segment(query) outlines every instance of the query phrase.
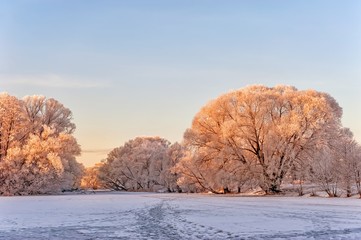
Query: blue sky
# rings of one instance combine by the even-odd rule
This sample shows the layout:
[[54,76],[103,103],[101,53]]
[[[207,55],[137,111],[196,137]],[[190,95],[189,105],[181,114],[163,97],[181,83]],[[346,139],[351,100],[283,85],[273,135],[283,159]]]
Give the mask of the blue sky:
[[357,140],[361,143],[361,1],[278,1],[136,1],[84,1],[6,0],[0,2],[0,90],[19,97],[27,95],[39,94],[55,98],[72,110],[77,127],[76,136],[84,151],[79,160],[88,166],[106,157],[108,151],[139,135],[158,135],[173,141],[181,141],[184,130],[189,127],[194,116],[204,104],[223,93],[252,84],[263,84],[269,86],[281,84],[292,85],[300,89],[313,89],[330,93],[344,109],[343,123],[353,131]]

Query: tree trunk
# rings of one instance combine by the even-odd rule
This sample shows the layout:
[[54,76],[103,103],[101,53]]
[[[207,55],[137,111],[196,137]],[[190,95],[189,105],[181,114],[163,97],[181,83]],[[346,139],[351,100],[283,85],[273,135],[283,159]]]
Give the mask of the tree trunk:
[[270,178],[268,174],[265,171],[263,175],[264,179],[264,182],[262,186],[260,187],[267,193],[265,194],[269,195],[267,194],[272,195],[281,193],[281,188],[282,178],[278,176],[279,177]]
[[270,185],[269,189],[268,189],[270,194],[279,194],[281,192],[281,188],[280,183],[277,183],[275,182]]
[[299,196],[303,196],[304,195],[303,186],[302,180],[301,179],[299,183],[298,192]]
[[352,192],[350,187],[348,187],[347,190],[347,197],[351,197],[352,196]]

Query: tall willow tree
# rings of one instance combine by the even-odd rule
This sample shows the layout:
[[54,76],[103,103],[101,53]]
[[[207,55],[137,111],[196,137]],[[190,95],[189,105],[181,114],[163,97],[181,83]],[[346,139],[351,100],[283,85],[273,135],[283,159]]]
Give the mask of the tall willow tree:
[[260,187],[267,193],[279,193],[282,181],[293,165],[296,159],[300,160],[304,154],[314,151],[316,146],[328,144],[328,140],[333,137],[340,127],[340,122],[342,111],[337,102],[330,95],[312,90],[300,91],[293,87],[285,86],[268,87],[256,85],[227,93],[206,104],[194,118],[191,128],[186,131],[184,141],[189,150],[191,156],[186,158],[179,164],[180,170],[183,174],[183,180],[197,183],[204,188],[215,192],[242,183],[242,176],[247,174],[256,179]]

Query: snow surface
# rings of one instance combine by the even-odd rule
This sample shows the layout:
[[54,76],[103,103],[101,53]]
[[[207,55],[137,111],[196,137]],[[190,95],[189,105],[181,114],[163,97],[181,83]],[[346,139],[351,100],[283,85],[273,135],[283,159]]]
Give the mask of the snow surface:
[[118,193],[99,193],[86,195],[36,196],[24,197],[0,197],[0,239],[361,239],[361,199],[356,199],[281,197],[242,197],[234,195],[224,196],[200,194]]

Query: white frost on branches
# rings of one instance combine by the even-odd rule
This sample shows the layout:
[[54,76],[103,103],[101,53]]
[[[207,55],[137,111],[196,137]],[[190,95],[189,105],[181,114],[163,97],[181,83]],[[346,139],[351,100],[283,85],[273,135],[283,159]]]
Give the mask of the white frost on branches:
[[76,188],[79,186],[83,169],[82,165],[76,162],[75,156],[80,154],[80,148],[72,134],[75,129],[75,125],[71,122],[72,118],[71,111],[54,99],[47,99],[42,96],[29,96],[21,100],[7,94],[0,94],[0,195],[20,195],[52,193]]
[[111,151],[101,167],[99,169],[99,178],[103,184],[109,188],[117,190],[136,191],[153,191],[166,189],[168,191],[178,191],[178,187],[176,184],[176,173],[172,173],[172,169],[177,162],[180,156],[177,152],[181,147],[178,145],[174,145],[170,148],[170,142],[164,139],[157,137],[138,137],[127,142],[122,146]]

